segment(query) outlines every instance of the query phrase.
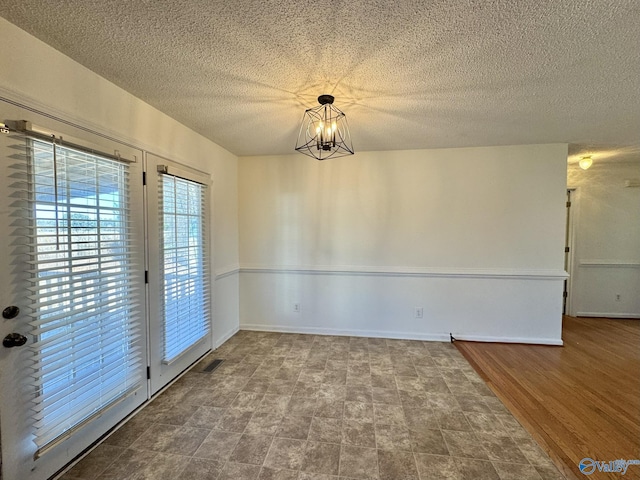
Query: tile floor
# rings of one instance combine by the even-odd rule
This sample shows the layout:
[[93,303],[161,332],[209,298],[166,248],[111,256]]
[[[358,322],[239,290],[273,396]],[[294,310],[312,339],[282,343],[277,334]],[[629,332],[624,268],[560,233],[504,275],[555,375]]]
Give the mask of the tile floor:
[[[369,479],[390,480],[549,480],[564,479],[537,444],[495,396],[453,345],[447,343],[269,333],[241,331],[202,361],[62,477],[66,480],[325,480]],[[226,361],[211,374],[202,371],[216,357]]]

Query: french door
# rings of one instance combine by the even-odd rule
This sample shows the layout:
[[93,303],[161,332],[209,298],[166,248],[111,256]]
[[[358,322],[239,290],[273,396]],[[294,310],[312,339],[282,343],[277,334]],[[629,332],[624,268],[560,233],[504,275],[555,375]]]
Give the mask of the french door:
[[144,232],[141,212],[131,207],[142,204],[142,188],[136,188],[133,179],[142,175],[142,152],[122,145],[115,151],[109,141],[84,133],[12,106],[3,106],[3,118],[39,118],[39,127],[19,120],[3,127],[0,136],[0,223],[3,227],[0,246],[0,307],[3,317],[0,321],[0,425],[2,437],[3,474],[6,480],[43,480],[48,478],[148,398],[144,279],[140,273],[144,260]]
[[212,344],[211,335],[209,284],[209,229],[208,192],[210,180],[208,176],[152,154],[147,154],[147,175],[149,259],[150,365],[151,394],[155,393],[210,349]]
[[[0,314],[0,435],[3,480],[47,480],[211,348],[208,254],[208,177],[142,151],[0,101],[1,118],[30,118],[33,123],[18,121],[0,125]],[[142,184],[146,165],[147,192]]]

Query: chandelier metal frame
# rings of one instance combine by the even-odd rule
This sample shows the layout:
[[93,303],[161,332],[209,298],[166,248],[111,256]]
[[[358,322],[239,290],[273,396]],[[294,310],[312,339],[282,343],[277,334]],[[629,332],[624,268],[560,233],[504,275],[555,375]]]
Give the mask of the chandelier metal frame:
[[348,155],[354,155],[354,151],[346,116],[343,112],[333,105],[334,99],[333,95],[323,94],[318,97],[319,106],[307,109],[304,113],[296,145],[295,150],[318,160],[325,160],[331,158],[336,158]]

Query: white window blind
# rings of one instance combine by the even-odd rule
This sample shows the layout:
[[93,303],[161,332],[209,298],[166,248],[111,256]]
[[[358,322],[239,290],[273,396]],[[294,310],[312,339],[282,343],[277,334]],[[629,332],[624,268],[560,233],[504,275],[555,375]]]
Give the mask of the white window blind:
[[162,236],[161,247],[161,271],[163,290],[162,313],[164,321],[164,341],[163,362],[170,363],[194,344],[209,334],[210,316],[209,283],[206,237],[206,203],[207,187],[202,184],[172,175],[159,173],[159,209]]
[[135,277],[140,275],[132,259],[132,236],[130,214],[128,167],[126,163],[38,140],[27,139],[28,178],[26,191],[28,199],[26,213],[30,234],[26,237],[29,267],[27,285],[30,292],[30,323],[35,342],[30,345],[33,361],[29,392],[34,440],[42,452],[136,389],[142,381],[141,320],[138,310],[138,295],[134,283]]

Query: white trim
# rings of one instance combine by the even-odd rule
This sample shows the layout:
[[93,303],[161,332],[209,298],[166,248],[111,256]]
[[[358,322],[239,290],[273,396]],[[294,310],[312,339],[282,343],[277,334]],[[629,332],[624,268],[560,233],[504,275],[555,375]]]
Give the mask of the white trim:
[[391,266],[384,267],[372,266],[358,266],[350,265],[344,266],[322,265],[258,265],[242,264],[239,269],[240,273],[250,273],[259,274],[264,273],[281,274],[332,275],[358,275],[404,277],[446,277],[469,278],[513,279],[532,280],[563,280],[569,276],[564,270],[538,269],[461,268],[443,268],[421,267]]
[[[155,157],[156,167],[154,171],[148,173],[164,174],[181,178],[201,184],[210,187],[213,183],[212,175],[209,173],[172,159],[148,151],[147,154]],[[160,170],[161,165],[166,171]]]
[[[279,325],[241,324],[239,329],[241,330],[287,333],[364,337],[375,338],[380,338],[414,340],[444,342],[450,342],[450,337],[448,333],[419,334],[407,332],[385,331],[353,330],[335,329],[319,327],[287,326]],[[456,340],[462,340],[483,342],[504,343],[539,344],[543,345],[563,345],[562,339],[546,338],[502,337],[470,335],[460,335],[452,334]]]
[[240,327],[235,327],[230,330],[224,334],[218,339],[214,341],[214,350],[218,348],[228,340],[240,330]]
[[640,313],[617,313],[595,312],[577,312],[576,316],[581,317],[596,317],[609,318],[632,319],[640,319]]
[[577,257],[576,255],[578,242],[577,235],[577,226],[579,225],[580,205],[580,195],[581,191],[579,187],[575,186],[568,186],[567,191],[571,192],[570,198],[571,204],[569,208],[569,222],[568,226],[569,232],[568,244],[569,248],[567,271],[568,275],[566,287],[567,291],[566,306],[565,313],[569,315],[574,315],[575,295],[575,290],[577,283],[576,273],[577,269]]
[[[102,125],[91,121],[85,118],[78,117],[74,114],[45,104],[30,96],[16,91],[4,85],[0,85],[0,101],[62,123],[70,126],[108,139],[135,149],[142,150],[163,158],[173,158],[175,163],[188,166],[188,161],[176,157],[175,152],[168,151],[154,143],[148,143],[135,137],[131,137],[127,134],[113,129],[110,125]],[[196,131],[130,93],[119,88],[123,92],[131,98],[137,100],[146,107],[151,109],[164,118],[172,121],[206,141],[231,154],[228,149],[222,147]]]
[[135,140],[126,137],[107,127],[102,126],[86,120],[80,120],[73,116],[67,113],[38,101],[31,97],[19,93],[4,86],[0,86],[0,101],[13,106],[47,118],[82,131],[137,150],[144,150],[146,149],[136,145]]
[[640,262],[636,261],[615,260],[603,259],[592,259],[582,260],[582,258],[579,262],[580,267],[598,267],[621,268],[640,268]]
[[240,272],[240,266],[237,264],[233,265],[232,265],[218,269],[215,272],[215,279],[216,281],[232,275],[237,274]]
[[502,337],[490,336],[468,335],[451,333],[455,340],[464,341],[484,342],[493,343],[513,343],[526,344],[547,345],[562,346],[563,343],[562,339],[548,338],[514,337]]
[[323,335],[338,336],[351,336],[360,337],[379,338],[398,339],[449,342],[449,334],[418,334],[406,332],[380,331],[358,330],[334,329],[330,328],[318,327],[291,326],[277,325],[240,324],[240,330],[286,333]]

